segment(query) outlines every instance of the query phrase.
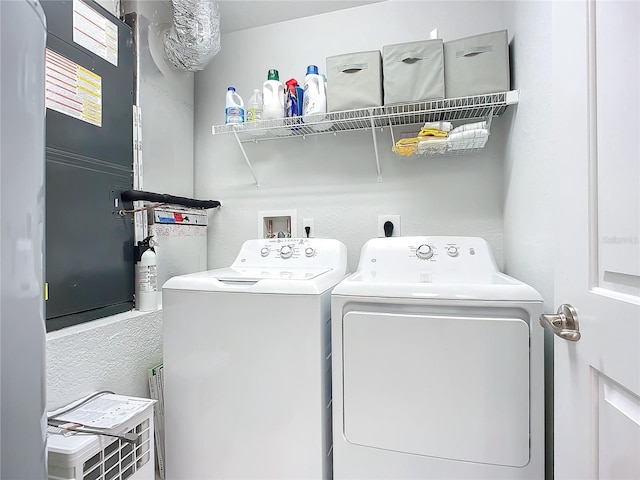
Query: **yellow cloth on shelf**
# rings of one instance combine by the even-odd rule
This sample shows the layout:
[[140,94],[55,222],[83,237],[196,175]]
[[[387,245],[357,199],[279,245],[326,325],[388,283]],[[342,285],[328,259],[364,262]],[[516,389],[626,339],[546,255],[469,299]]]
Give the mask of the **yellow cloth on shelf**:
[[417,136],[420,137],[425,137],[429,136],[438,137],[447,137],[448,133],[446,131],[437,129],[435,128],[423,127],[420,131]]
[[436,138],[441,139],[448,136],[448,132],[446,131],[435,128],[425,125],[415,137],[405,138],[398,140],[392,148],[392,151],[402,156],[412,156],[418,149],[418,142],[432,139],[435,140]]
[[413,137],[411,138],[405,138],[398,140],[392,148],[392,151],[402,156],[410,156],[417,151],[418,137]]

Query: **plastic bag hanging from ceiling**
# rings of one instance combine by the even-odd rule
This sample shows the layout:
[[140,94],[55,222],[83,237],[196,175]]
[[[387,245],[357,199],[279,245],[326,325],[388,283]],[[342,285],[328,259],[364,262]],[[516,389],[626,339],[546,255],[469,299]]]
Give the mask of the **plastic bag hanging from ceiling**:
[[172,0],[173,14],[173,25],[164,33],[164,51],[171,64],[180,69],[191,71],[203,70],[214,55],[220,51],[220,16],[219,7],[216,2],[205,0]]

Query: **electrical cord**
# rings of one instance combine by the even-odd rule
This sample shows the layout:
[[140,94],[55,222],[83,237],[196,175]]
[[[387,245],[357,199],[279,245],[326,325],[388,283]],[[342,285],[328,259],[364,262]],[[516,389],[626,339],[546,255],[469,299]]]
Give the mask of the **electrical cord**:
[[56,412],[50,415],[47,415],[47,420],[52,420],[62,415],[70,412],[78,408],[87,403],[95,397],[107,394],[115,394],[114,392],[107,390],[96,392],[90,395],[78,403],[72,405],[66,409],[62,411]]

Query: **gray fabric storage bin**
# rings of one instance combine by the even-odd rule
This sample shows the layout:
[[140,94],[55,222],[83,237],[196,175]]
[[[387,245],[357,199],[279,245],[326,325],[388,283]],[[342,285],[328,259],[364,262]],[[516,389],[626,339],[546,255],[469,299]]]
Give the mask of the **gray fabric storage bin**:
[[383,46],[383,67],[384,105],[423,101],[444,98],[445,92],[443,41],[440,39],[434,39]]
[[445,89],[446,98],[476,95],[499,92],[509,91],[510,87],[509,55],[508,48],[508,35],[507,30],[493,32],[459,39],[444,43]]
[[382,79],[381,56],[380,51],[376,50],[327,57],[326,61],[327,79],[327,112],[337,111],[379,106],[382,106]]

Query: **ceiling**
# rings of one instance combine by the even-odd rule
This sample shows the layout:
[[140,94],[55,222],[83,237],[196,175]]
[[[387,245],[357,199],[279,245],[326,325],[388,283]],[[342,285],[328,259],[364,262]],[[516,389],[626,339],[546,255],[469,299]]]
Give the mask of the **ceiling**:
[[220,30],[222,34],[285,21],[354,7],[378,2],[383,0],[261,0],[222,0],[218,2],[220,9]]

